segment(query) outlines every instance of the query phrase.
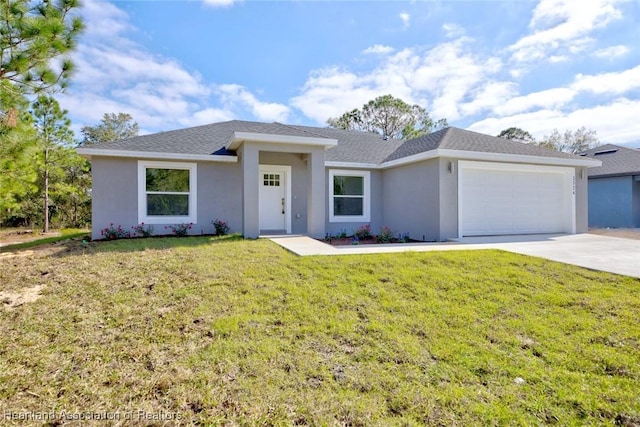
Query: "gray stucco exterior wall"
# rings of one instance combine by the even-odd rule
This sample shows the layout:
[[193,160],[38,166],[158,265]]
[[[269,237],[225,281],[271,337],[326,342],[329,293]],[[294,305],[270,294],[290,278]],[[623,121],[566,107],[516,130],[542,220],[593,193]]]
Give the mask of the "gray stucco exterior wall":
[[459,233],[458,220],[458,163],[457,159],[443,158],[438,159],[439,175],[439,220],[439,234],[436,240],[443,241],[452,238],[457,238]]
[[[101,239],[100,231],[113,223],[115,227],[120,226],[126,231],[130,231],[132,226],[138,225],[138,159],[131,159],[100,157],[93,157],[92,162],[92,213],[93,217],[92,238]],[[194,224],[190,234],[211,234],[214,230],[211,221],[219,219],[229,222],[231,232],[241,232],[242,200],[240,196],[242,179],[239,165],[234,163],[197,162],[197,223]],[[153,224],[154,234],[171,234],[164,227],[175,223]]]
[[439,239],[439,223],[440,219],[439,206],[439,181],[438,158],[421,162],[383,170],[383,193],[384,197],[383,210],[383,221],[397,233],[409,233],[410,238],[421,240],[434,241]]
[[[588,186],[588,198],[589,226],[593,227],[624,228],[640,227],[640,205],[640,182],[634,182],[632,176],[621,176],[619,177],[597,178],[590,178]],[[634,210],[636,214],[634,219]]]
[[137,192],[137,159],[128,159],[97,157],[92,159],[92,239],[98,239],[102,238],[100,231],[113,223],[116,228],[120,224],[127,232],[132,226],[137,224],[138,209]]
[[194,225],[193,234],[212,234],[215,230],[211,222],[218,219],[228,222],[231,234],[241,232],[242,223],[241,218],[242,207],[240,198],[242,182],[238,163],[221,163],[197,162],[198,172],[198,193],[198,223]]
[[588,190],[588,173],[586,168],[576,167],[578,168],[574,168],[575,189],[576,193],[575,197],[576,209],[575,213],[576,217],[576,233],[583,233],[587,232],[589,227],[588,220],[589,215],[588,202],[589,197]]

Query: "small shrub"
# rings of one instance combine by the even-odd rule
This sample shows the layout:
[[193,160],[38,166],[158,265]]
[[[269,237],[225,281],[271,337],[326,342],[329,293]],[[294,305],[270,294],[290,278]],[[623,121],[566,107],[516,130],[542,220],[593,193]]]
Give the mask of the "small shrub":
[[154,227],[150,225],[145,226],[144,222],[142,222],[142,223],[135,226],[132,226],[133,232],[132,237],[148,237],[152,236]]
[[376,237],[376,241],[379,243],[388,243],[392,242],[393,237],[393,233],[391,229],[387,226],[381,226],[378,234]]
[[371,228],[369,224],[367,224],[359,227],[354,234],[359,240],[363,240],[371,237]]
[[215,229],[215,236],[222,236],[227,235],[230,229],[230,228],[227,222],[217,219],[216,220],[211,222]]
[[340,233],[336,235],[336,238],[346,238],[347,236],[346,229],[342,229]]
[[128,237],[131,235],[127,232],[125,232],[121,225],[115,226],[111,222],[109,226],[101,230],[101,235],[104,239],[109,240],[113,240]]
[[179,237],[183,237],[188,235],[188,231],[192,229],[193,223],[183,223],[181,224],[165,226],[165,229],[170,229],[174,235]]

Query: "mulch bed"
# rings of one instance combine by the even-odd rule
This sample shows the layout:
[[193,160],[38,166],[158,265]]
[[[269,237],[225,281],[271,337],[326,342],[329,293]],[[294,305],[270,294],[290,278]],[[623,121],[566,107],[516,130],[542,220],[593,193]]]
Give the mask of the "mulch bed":
[[[319,239],[318,240],[322,242],[330,244],[334,246],[357,245],[363,245],[382,244],[373,237],[366,239],[359,240],[355,243],[353,237],[345,237],[343,238]],[[394,238],[389,242],[385,242],[385,244],[394,243],[424,243],[419,240],[408,239],[407,241]]]

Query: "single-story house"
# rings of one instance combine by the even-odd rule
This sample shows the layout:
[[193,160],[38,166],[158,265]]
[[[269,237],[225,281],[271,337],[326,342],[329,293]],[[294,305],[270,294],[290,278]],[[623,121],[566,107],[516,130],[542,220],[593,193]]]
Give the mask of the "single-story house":
[[589,169],[588,178],[588,214],[590,227],[611,228],[635,228],[640,227],[640,150],[608,144],[587,151],[582,155],[602,161],[602,166]]
[[100,230],[112,223],[127,228],[142,223],[155,225],[156,234],[166,233],[164,227],[174,224],[193,223],[191,234],[213,233],[212,220],[226,220],[232,231],[253,239],[262,234],[305,234],[319,238],[345,230],[348,234],[368,223],[375,235],[380,226],[388,226],[397,234],[407,234],[413,239],[438,241],[465,236],[535,233],[578,233],[587,231],[587,168],[600,165],[599,161],[451,127],[408,141],[391,140],[373,133],[275,123],[230,121],[91,145],[77,150],[92,161],[93,238],[100,238]]

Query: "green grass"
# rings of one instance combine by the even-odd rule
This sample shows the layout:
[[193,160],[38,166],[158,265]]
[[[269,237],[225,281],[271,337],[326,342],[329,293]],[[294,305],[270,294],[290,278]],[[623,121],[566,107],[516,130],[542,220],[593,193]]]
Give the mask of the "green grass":
[[498,251],[437,252],[298,258],[267,240],[245,241],[238,238],[160,238],[80,244],[52,253],[0,259],[0,289],[14,292],[25,287],[44,284],[43,298],[11,310],[0,308],[0,416],[6,411],[138,411],[178,413],[182,423],[257,425],[537,425],[557,422],[561,425],[611,425],[624,421],[640,423],[640,280]]

